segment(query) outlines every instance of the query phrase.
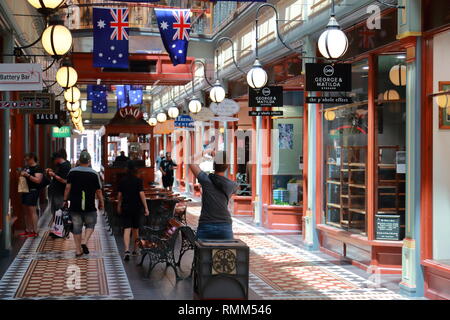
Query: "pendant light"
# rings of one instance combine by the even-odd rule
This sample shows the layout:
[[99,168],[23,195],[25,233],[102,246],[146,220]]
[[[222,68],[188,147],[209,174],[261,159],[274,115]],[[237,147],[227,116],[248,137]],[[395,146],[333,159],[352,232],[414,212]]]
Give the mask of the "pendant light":
[[213,87],[210,92],[210,100],[216,103],[221,103],[225,98],[226,93],[219,80],[217,79],[213,86]]
[[41,42],[44,49],[49,55],[56,59],[61,57],[65,55],[71,49],[73,41],[71,33],[69,29],[63,25],[63,21],[58,18],[53,18],[50,24],[44,31],[42,35]]
[[399,64],[398,65],[394,65],[390,70],[389,75],[390,81],[396,86],[406,86],[406,79],[407,69],[405,65]]
[[341,30],[340,26],[335,17],[335,9],[334,0],[332,2],[332,11],[330,19],[325,31],[321,35],[318,41],[318,47],[320,52],[325,58],[330,59],[338,59],[344,56],[348,48],[348,39],[344,32]]
[[400,96],[398,92],[396,90],[392,89],[390,90],[386,90],[383,95],[384,102],[385,101],[393,101],[400,100]]
[[80,90],[75,86],[72,87],[64,91],[64,97],[67,102],[68,102],[74,103],[80,100],[81,94]]
[[157,125],[158,121],[155,117],[154,118],[153,116],[149,118],[148,122],[151,127],[152,125],[152,127]]
[[163,123],[167,120],[167,116],[165,112],[161,112],[157,114],[157,120],[159,123]]
[[78,79],[78,75],[76,71],[73,67],[71,67],[69,62],[66,60],[63,64],[58,70],[56,74],[56,80],[59,85],[63,88],[67,89],[74,86],[76,83]]
[[324,113],[324,118],[328,121],[334,121],[336,117],[336,115],[334,111],[333,110],[329,110]]
[[450,107],[450,95],[448,94],[444,94],[436,97],[436,101],[439,107],[441,108],[445,108]]
[[80,109],[80,103],[78,100],[77,102],[71,103],[72,102],[67,102],[66,107],[66,109],[70,112],[74,112],[79,109]]
[[168,110],[168,113],[169,117],[173,119],[178,117],[179,113],[179,109],[175,106],[171,106]]
[[47,15],[54,12],[65,3],[66,0],[28,0],[28,3],[32,5],[35,9],[42,14]]
[[268,78],[267,72],[264,70],[261,64],[258,59],[256,59],[252,67],[248,73],[247,74],[247,82],[250,87],[256,89],[262,88],[267,84]]
[[199,99],[195,96],[193,96],[188,105],[188,108],[191,113],[195,114],[201,111],[202,107],[202,104]]

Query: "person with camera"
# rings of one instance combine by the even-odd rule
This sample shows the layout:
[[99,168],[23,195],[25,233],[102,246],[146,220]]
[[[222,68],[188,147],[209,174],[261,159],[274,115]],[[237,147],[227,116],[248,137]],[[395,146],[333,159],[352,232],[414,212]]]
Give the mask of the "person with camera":
[[25,178],[28,186],[28,192],[22,193],[21,200],[25,213],[24,217],[25,221],[25,232],[18,235],[25,237],[38,237],[38,229],[37,225],[38,221],[37,208],[41,186],[44,177],[43,170],[38,166],[37,157],[34,153],[27,153],[24,158],[26,167],[22,169],[20,167],[18,170],[21,176]]
[[67,177],[71,168],[70,162],[66,160],[66,153],[64,149],[62,149],[57,152],[53,153],[52,158],[55,168],[55,170],[48,168],[46,171],[47,176],[51,178],[51,180],[48,191],[51,208],[52,215],[54,216],[56,211],[62,208],[64,200],[64,193],[67,182]]

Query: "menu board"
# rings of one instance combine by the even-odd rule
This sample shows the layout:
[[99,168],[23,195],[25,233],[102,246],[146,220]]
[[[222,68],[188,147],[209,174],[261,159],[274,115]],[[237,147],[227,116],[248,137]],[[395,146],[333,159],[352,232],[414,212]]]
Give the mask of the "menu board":
[[400,228],[401,220],[401,215],[375,215],[376,236],[376,240],[394,240],[396,241],[401,240]]

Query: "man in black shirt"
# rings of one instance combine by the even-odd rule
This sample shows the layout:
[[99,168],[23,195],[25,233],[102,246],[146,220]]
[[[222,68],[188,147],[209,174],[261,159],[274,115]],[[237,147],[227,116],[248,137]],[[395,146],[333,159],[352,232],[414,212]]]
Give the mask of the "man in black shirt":
[[[89,152],[83,151],[80,155],[80,166],[72,169],[69,173],[67,179],[67,183],[64,195],[64,205],[67,206],[70,200],[69,208],[73,225],[73,232],[76,250],[76,258],[84,254],[89,254],[87,244],[94,230],[97,220],[97,210],[95,202],[97,196],[99,202],[98,209],[103,211],[104,205],[103,194],[102,194],[100,178],[97,172],[89,167],[91,158]],[[84,242],[82,244],[82,231],[83,225],[86,227]]]
[[54,215],[56,211],[60,209],[63,205],[64,199],[64,192],[66,187],[67,181],[67,177],[71,168],[71,164],[65,159],[65,150],[61,150],[52,154],[52,160],[56,168],[56,172],[51,169],[47,169],[47,175],[51,178],[51,182],[49,186],[48,192],[50,200],[52,214]]
[[126,162],[130,159],[125,155],[125,152],[123,151],[121,151],[119,156],[116,157],[115,161],[120,162]]
[[162,173],[162,177],[163,185],[164,188],[170,190],[168,191],[172,191],[172,188],[174,180],[174,168],[177,168],[177,164],[172,160],[170,151],[169,153],[168,151],[165,158],[161,161],[160,165],[160,169]]

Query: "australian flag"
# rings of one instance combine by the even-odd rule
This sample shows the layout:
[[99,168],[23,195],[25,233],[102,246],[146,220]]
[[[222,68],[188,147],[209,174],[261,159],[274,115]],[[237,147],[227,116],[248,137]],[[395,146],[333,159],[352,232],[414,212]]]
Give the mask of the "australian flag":
[[93,8],[94,43],[94,49],[93,53],[94,57],[93,62],[94,67],[114,68],[125,69],[129,68],[129,38],[127,30],[129,26],[128,19],[129,13],[129,9],[123,8]]
[[102,100],[106,99],[108,91],[108,87],[105,85],[88,85],[87,88],[87,100],[95,101]]
[[106,98],[104,99],[102,99],[93,101],[92,108],[92,113],[108,113],[108,107]]
[[116,87],[116,91],[117,103],[118,109],[123,108],[129,106],[129,96],[130,86],[128,85],[117,85]]
[[190,36],[191,25],[190,18],[190,9],[158,9],[154,8],[161,37],[165,48],[169,55],[174,66],[181,64],[185,64]]

